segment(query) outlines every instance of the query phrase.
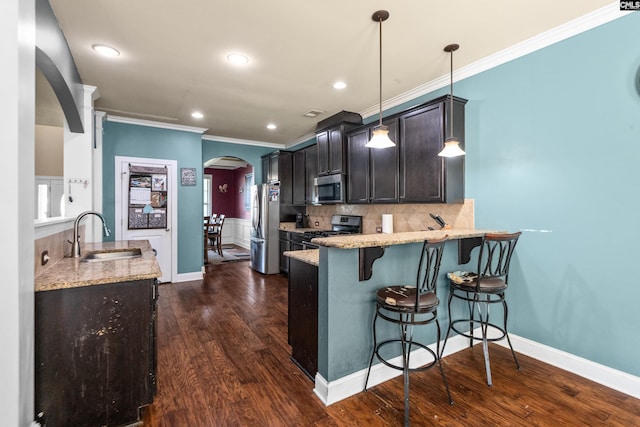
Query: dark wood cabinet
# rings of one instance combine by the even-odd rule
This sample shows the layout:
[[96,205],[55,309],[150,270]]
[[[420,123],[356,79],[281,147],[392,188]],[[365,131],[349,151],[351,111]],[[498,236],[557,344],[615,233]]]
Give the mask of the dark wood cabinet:
[[130,424],[139,420],[139,408],[152,403],[156,390],[156,313],[157,285],[154,279],[142,280],[39,292],[35,295],[35,412],[43,416],[37,418],[49,427],[84,425],[117,426]]
[[360,115],[356,113],[343,111],[322,121],[318,125],[316,135],[316,139],[318,150],[318,167],[317,174],[321,176],[331,174],[346,173],[346,152],[347,132],[362,124],[362,119]]
[[317,145],[313,145],[304,149],[305,151],[305,203],[308,205],[316,204],[317,200],[314,183],[314,179],[318,176],[318,149]]
[[278,154],[278,177],[280,184],[280,206],[293,204],[293,156],[291,152],[281,151]]
[[293,153],[292,160],[293,173],[292,174],[292,186],[293,204],[297,206],[301,206],[305,205],[306,195],[306,155],[305,150],[300,150]]
[[356,126],[350,125],[341,125],[336,127],[326,130],[316,134],[316,138],[318,149],[318,175],[328,175],[346,172],[346,133]]
[[398,197],[399,188],[398,159],[399,129],[399,120],[395,117],[394,119],[384,120],[382,123],[388,127],[389,137],[392,141],[396,143],[396,147],[390,147],[382,149],[370,149],[370,203],[398,203]]
[[[347,202],[351,204],[360,204],[369,202],[370,169],[369,162],[369,149],[364,145],[369,141],[370,135],[370,127],[365,127],[354,131],[348,135],[347,142],[347,161],[348,165],[347,186]],[[388,176],[395,172],[387,171]]]
[[318,268],[291,257],[289,271],[289,312],[288,316],[289,342],[292,348],[292,360],[313,380],[317,371],[318,357]]
[[270,155],[265,155],[261,157],[261,162],[262,172],[261,176],[262,180],[263,183],[267,183],[270,182],[271,176],[270,159]]
[[381,149],[370,149],[364,146],[369,140],[373,130],[377,124],[359,128],[348,134],[347,141],[347,152],[348,170],[347,185],[348,203],[398,203],[398,141],[399,137],[398,126],[399,120],[394,118],[383,122],[389,128],[389,137],[396,143],[396,147],[392,147]]
[[[429,103],[403,113],[399,118],[401,135],[399,146],[399,201],[407,203],[459,203],[464,201],[464,157],[453,158],[449,159],[437,156],[443,146],[443,141],[450,134],[449,127],[450,111],[449,96],[444,96]],[[466,100],[454,98],[454,135],[464,142],[464,106]]]
[[264,183],[275,182],[280,180],[279,172],[280,160],[280,154],[287,152],[275,151],[275,152],[262,156],[262,178]]
[[286,251],[290,251],[291,247],[290,232],[288,231],[279,230],[279,243],[280,265],[280,273],[288,276],[290,262],[288,257],[282,254]]

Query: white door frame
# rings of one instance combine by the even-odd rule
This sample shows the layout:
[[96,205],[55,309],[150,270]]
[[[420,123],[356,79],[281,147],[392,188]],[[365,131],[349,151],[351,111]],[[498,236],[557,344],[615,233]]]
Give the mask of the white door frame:
[[170,219],[171,223],[169,224],[171,237],[171,273],[170,282],[174,282],[177,274],[177,233],[178,229],[177,208],[177,161],[175,160],[121,156],[115,156],[114,174],[115,200],[115,227],[116,229],[115,240],[123,240],[125,218],[123,216],[121,174],[120,166],[123,162],[132,163],[165,163],[171,165],[172,169],[172,174],[168,178],[168,208],[170,211]]

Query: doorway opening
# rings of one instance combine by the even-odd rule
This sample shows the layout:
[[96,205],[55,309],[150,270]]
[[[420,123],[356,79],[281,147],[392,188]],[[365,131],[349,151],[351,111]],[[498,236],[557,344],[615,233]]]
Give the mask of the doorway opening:
[[210,159],[204,163],[203,186],[203,210],[204,216],[217,215],[225,215],[225,220],[221,235],[222,246],[238,246],[244,248],[250,248],[250,189],[254,182],[253,165],[243,159],[232,156],[223,156]]

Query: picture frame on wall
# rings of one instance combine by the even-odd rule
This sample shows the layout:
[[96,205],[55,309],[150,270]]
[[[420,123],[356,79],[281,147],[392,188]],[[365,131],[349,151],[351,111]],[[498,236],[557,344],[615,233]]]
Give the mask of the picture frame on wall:
[[196,168],[182,168],[180,169],[181,173],[181,185],[186,186],[195,186],[196,184]]

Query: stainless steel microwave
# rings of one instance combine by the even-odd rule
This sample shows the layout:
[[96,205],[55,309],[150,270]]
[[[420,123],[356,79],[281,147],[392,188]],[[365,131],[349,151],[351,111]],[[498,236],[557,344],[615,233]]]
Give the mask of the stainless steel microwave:
[[320,176],[314,179],[315,192],[318,204],[326,204],[345,203],[345,176],[342,174],[332,174],[334,175]]

